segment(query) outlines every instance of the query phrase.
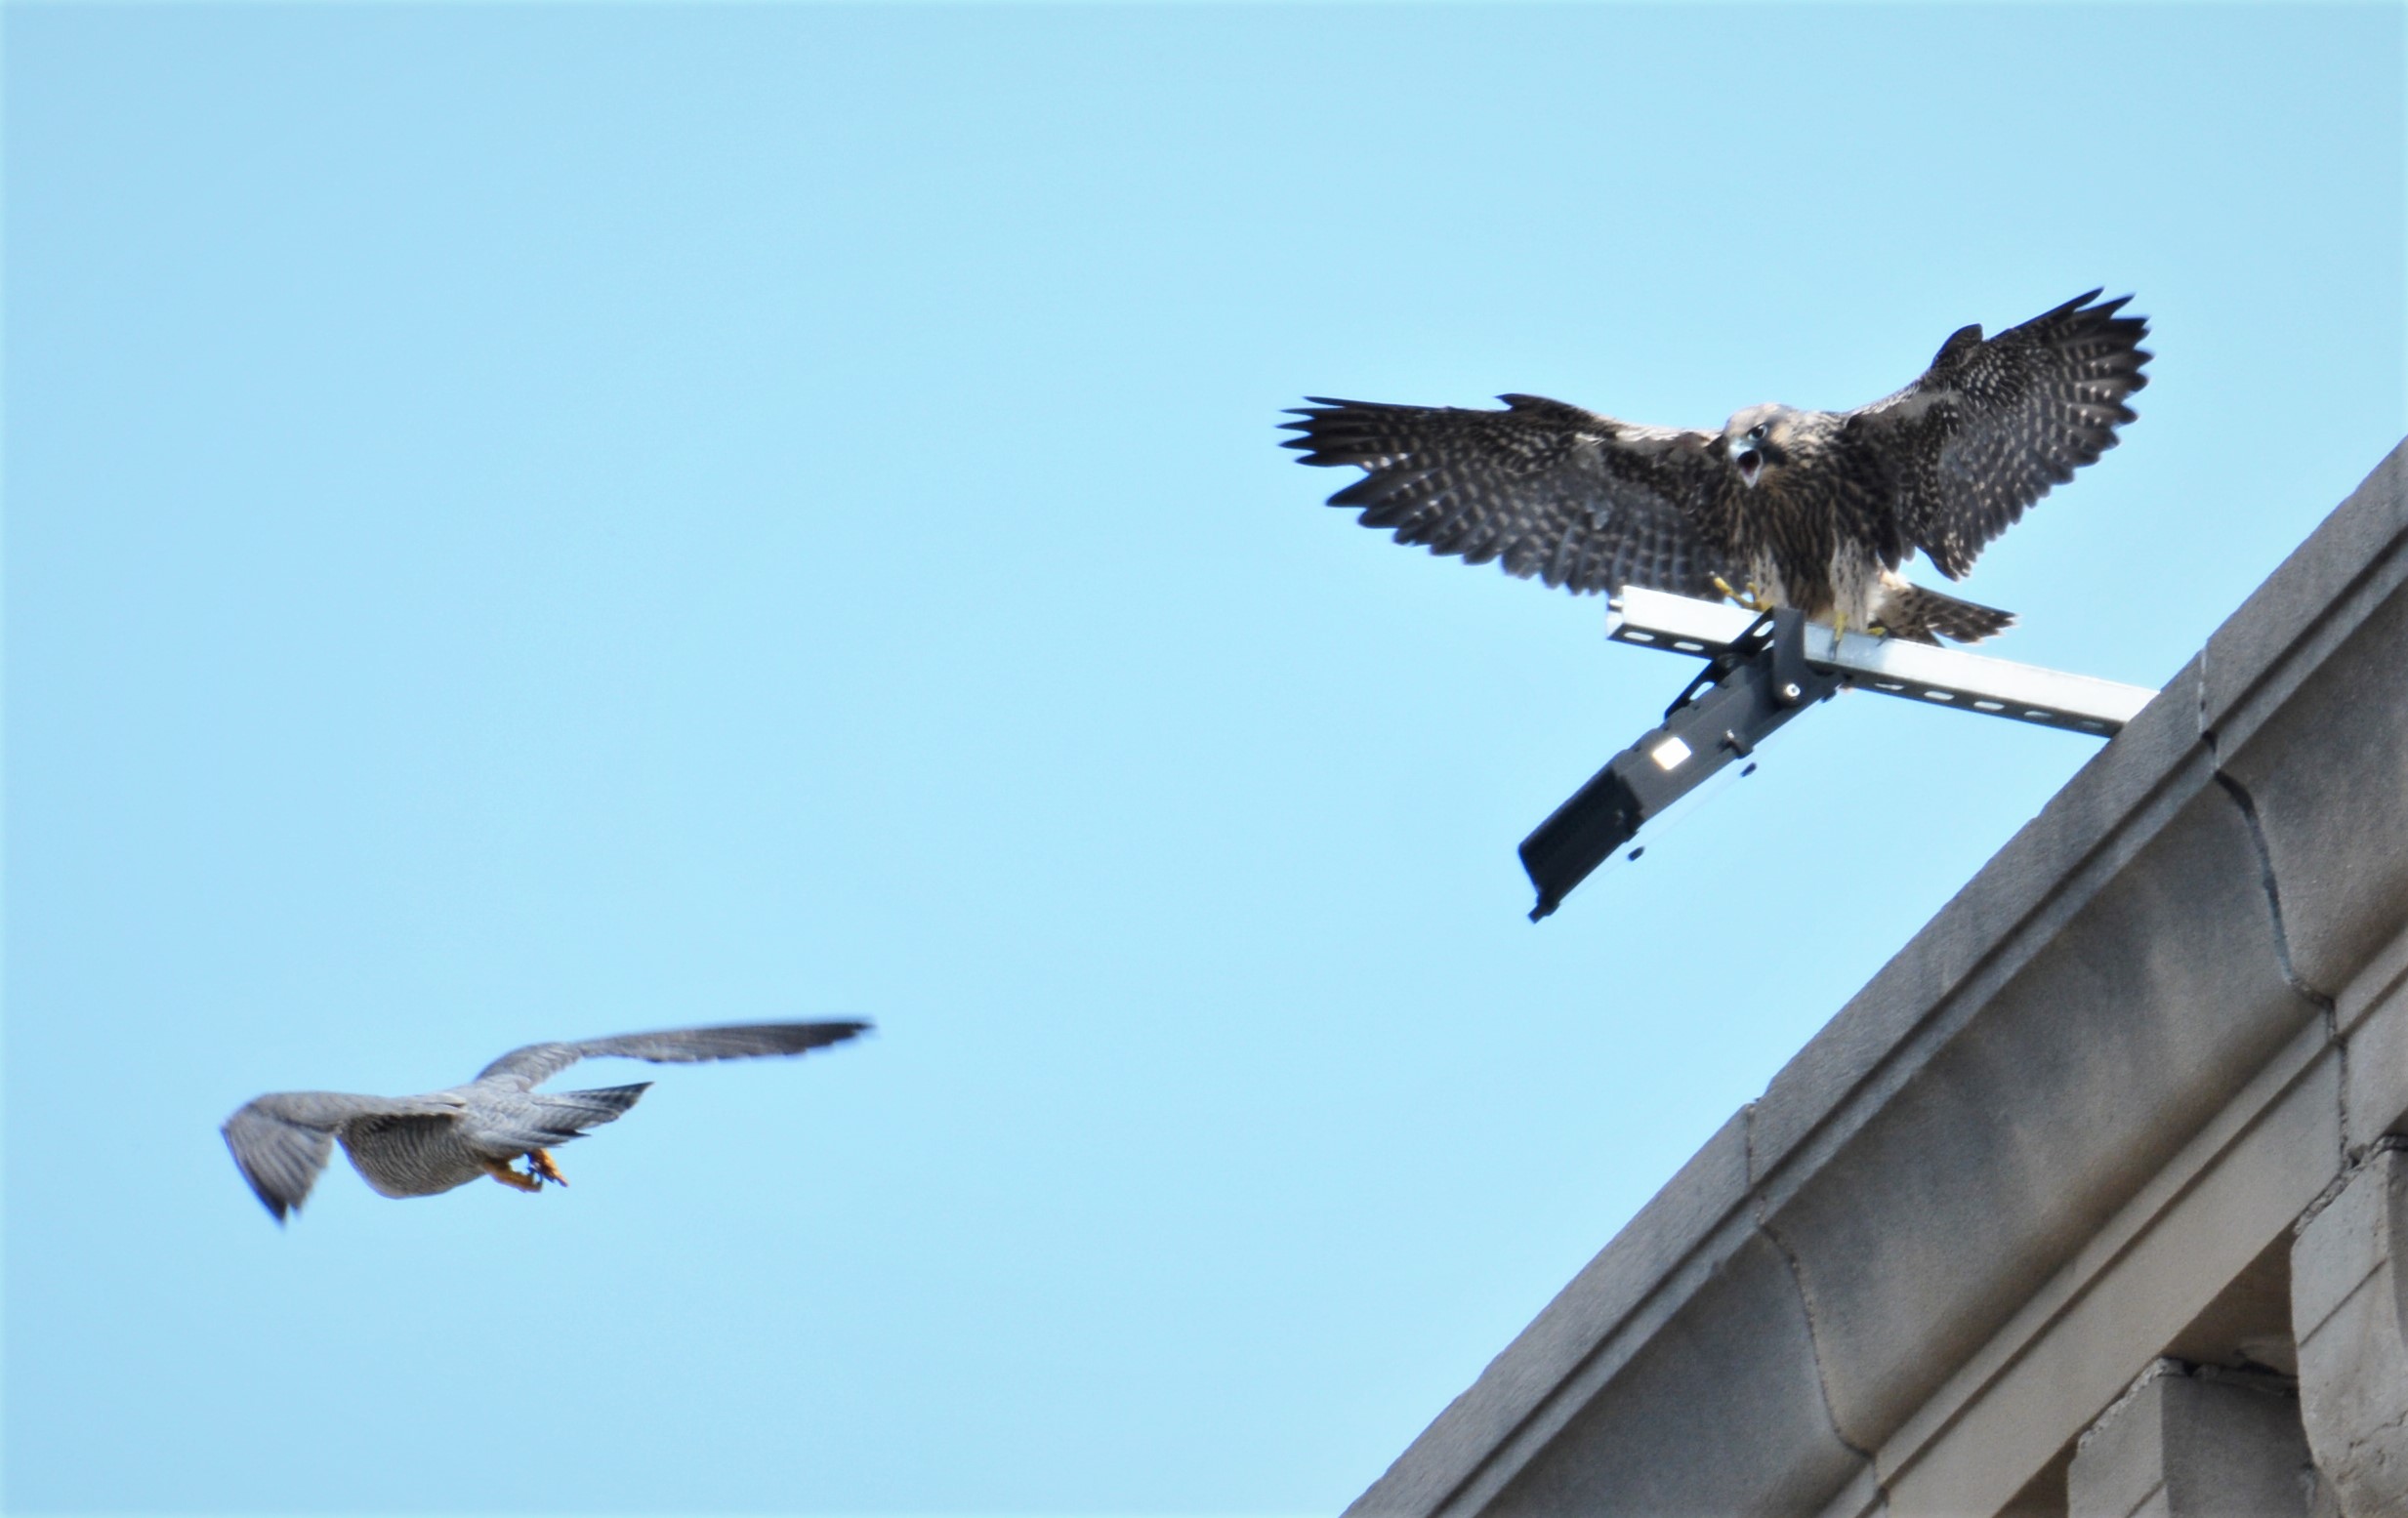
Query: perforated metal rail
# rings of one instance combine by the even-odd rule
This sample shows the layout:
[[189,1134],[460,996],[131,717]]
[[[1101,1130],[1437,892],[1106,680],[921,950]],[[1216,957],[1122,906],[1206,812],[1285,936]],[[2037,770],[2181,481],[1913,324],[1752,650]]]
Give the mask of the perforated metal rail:
[[[2156,690],[1934,646],[1852,633],[1836,638],[1830,628],[1810,623],[1805,629],[1804,656],[1809,665],[1841,676],[1849,686],[1993,717],[2106,736],[2116,733],[2156,694]],[[1759,619],[1741,607],[1628,587],[1610,601],[1606,635],[1615,641],[1707,658],[1726,653]]]

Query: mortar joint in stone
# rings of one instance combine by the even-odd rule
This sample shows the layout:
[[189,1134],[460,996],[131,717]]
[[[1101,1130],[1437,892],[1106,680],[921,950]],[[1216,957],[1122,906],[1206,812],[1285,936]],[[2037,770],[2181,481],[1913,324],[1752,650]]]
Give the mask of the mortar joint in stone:
[[2298,1239],[2323,1210],[2327,1209],[2370,1164],[2374,1163],[2385,1153],[2408,1150],[2408,1133],[2388,1132],[2350,1153],[2342,1170],[2308,1203],[2291,1226],[2291,1237]]
[[2171,1356],[2160,1356],[2152,1359],[2128,1386],[2101,1412],[2078,1437],[2076,1443],[2077,1456],[2098,1432],[2112,1422],[2153,1383],[2166,1377],[2188,1375],[2194,1368],[2190,1363]]

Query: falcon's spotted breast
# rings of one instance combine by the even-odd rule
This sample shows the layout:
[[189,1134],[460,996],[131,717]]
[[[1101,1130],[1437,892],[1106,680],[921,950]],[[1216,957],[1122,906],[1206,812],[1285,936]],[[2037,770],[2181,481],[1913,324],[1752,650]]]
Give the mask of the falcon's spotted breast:
[[1330,505],[1362,509],[1359,521],[1410,542],[1584,594],[1634,585],[1702,597],[1730,593],[1764,605],[1791,606],[1843,630],[1873,630],[1919,641],[1974,641],[2009,627],[2013,615],[1912,585],[1896,571],[1919,549],[1952,581],[2032,503],[2117,443],[2117,428],[2136,419],[2126,400],[2146,384],[2145,322],[2095,290],[1989,339],[1972,325],[1947,338],[1925,374],[1892,395],[1848,412],[1808,411],[1771,403],[1737,412],[1720,431],[1641,427],[1543,397],[1507,393],[1503,411],[1382,404],[1313,397],[1287,426],[1308,465],[1360,467],[1363,477],[1331,496]]

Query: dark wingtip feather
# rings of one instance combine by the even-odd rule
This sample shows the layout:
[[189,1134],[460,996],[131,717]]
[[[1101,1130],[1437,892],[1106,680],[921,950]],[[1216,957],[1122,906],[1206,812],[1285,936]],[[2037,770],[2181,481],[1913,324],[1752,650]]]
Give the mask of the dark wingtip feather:
[[252,1190],[280,1228],[284,1226],[289,1212],[298,1211],[298,1204],[288,1205],[257,1182],[252,1180],[246,1175]]
[[[221,1128],[221,1134],[235,1162],[238,1172],[259,1201],[280,1227],[286,1222],[288,1211],[298,1210],[299,1203],[287,1204],[255,1176],[250,1166],[244,1162],[241,1150],[234,1141],[234,1119],[229,1119]],[[234,1116],[238,1120],[243,1114],[239,1112]]]
[[2090,305],[2103,293],[2103,286],[2095,288],[2044,312],[2033,320],[2039,322],[2069,315],[2088,315],[2112,311],[2115,305],[2120,305],[2122,300],[2130,300],[2128,296],[2111,305],[2095,308]]

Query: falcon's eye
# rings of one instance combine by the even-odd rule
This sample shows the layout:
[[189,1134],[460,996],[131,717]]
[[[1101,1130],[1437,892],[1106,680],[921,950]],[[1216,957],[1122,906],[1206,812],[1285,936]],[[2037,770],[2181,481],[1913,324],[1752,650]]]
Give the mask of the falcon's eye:
[[1750,430],[1747,435],[1750,440],[1761,442],[1766,437],[1768,428],[1766,424],[1760,424]]

